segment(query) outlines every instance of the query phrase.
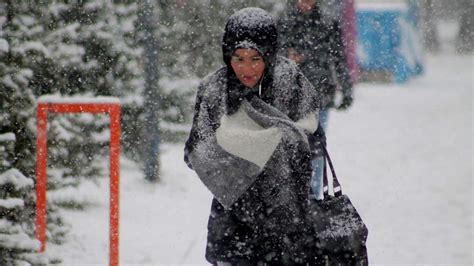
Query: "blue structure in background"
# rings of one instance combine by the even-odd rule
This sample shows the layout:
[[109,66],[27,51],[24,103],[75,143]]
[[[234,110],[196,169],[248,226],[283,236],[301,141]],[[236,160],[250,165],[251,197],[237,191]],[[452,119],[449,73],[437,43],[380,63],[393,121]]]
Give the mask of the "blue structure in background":
[[417,19],[414,14],[416,14],[415,5],[410,5],[410,7],[395,5],[387,5],[374,8],[368,7],[359,7],[356,11],[358,47],[357,50],[357,60],[361,70],[376,71],[388,71],[392,73],[395,82],[402,83],[406,81],[411,77],[419,74],[423,72],[422,57],[422,51],[417,28]]

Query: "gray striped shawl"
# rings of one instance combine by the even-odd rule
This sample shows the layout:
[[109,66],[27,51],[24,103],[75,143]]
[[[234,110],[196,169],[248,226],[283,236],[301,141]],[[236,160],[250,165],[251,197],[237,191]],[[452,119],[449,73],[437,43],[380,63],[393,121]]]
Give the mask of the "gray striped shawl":
[[[307,161],[311,151],[306,137],[317,129],[318,98],[314,89],[294,65],[290,61],[280,58],[276,67],[272,92],[274,97],[273,104],[266,103],[257,97],[242,102],[237,112],[227,115],[226,107],[227,89],[225,79],[225,69],[220,70],[205,79],[199,88],[192,129],[185,150],[188,163],[217,200],[227,209],[231,208],[233,203],[251,186],[262,172],[266,172],[269,180],[265,183],[268,190],[275,191],[278,198],[264,197],[265,201],[271,202],[278,200],[280,204],[295,202],[297,197],[307,194],[309,178],[309,172],[304,169],[305,177],[294,176],[295,166],[300,162]],[[301,167],[308,167],[305,162]],[[294,178],[305,179],[295,181]]]

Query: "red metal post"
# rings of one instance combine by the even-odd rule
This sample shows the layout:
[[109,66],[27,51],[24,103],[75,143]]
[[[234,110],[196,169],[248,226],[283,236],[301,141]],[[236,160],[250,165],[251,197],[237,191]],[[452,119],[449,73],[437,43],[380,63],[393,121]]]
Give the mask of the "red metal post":
[[37,154],[36,177],[37,178],[36,183],[37,210],[36,211],[36,238],[41,242],[40,251],[42,253],[45,249],[45,244],[46,236],[45,238],[46,222],[46,191],[47,169],[47,158],[48,154],[47,149],[47,120],[48,112],[47,105],[43,104],[39,104],[37,110]]
[[110,151],[110,248],[110,265],[118,265],[119,259],[119,182],[120,160],[120,134],[121,130],[120,125],[120,106],[117,105],[110,108],[110,126],[111,130]]
[[51,103],[47,102],[38,104],[37,113],[38,127],[37,146],[37,165],[36,169],[37,181],[36,193],[37,197],[36,237],[40,241],[41,245],[40,252],[45,252],[46,240],[45,234],[46,228],[46,198],[47,172],[47,118],[48,112],[57,113],[108,113],[110,116],[110,207],[109,265],[114,266],[119,265],[119,186],[120,164],[120,136],[121,132],[120,119],[120,103]]

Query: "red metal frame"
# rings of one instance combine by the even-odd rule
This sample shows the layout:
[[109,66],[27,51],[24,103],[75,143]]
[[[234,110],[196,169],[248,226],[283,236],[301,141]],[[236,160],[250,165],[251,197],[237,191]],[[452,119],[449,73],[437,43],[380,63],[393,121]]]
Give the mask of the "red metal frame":
[[121,129],[120,120],[120,103],[60,103],[40,102],[37,107],[37,155],[36,176],[37,180],[36,187],[37,200],[36,227],[36,238],[41,242],[40,252],[45,252],[46,240],[45,234],[46,228],[46,197],[47,175],[47,158],[48,154],[47,141],[47,127],[48,113],[92,113],[96,114],[105,113],[109,114],[110,118],[110,212],[109,261],[110,265],[118,265],[119,259],[119,198],[120,134]]

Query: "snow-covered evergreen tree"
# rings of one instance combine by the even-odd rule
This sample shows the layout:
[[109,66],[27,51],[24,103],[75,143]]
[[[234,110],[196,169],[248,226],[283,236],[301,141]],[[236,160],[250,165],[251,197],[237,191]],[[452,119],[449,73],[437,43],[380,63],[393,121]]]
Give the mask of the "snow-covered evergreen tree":
[[[78,3],[67,4],[57,3],[48,5],[43,21],[46,33],[43,39],[45,45],[50,52],[49,60],[54,63],[47,68],[46,73],[36,76],[32,83],[37,85],[41,94],[80,95],[94,96],[99,95],[116,96],[122,99],[124,113],[129,107],[141,104],[135,95],[140,94],[141,86],[139,66],[140,50],[131,47],[122,26],[122,21],[116,13],[116,7],[109,1],[82,1]],[[108,121],[107,116],[85,115],[57,115],[51,117],[50,145],[61,149],[51,149],[50,161],[52,166],[62,169],[65,176],[87,176],[92,177],[100,175],[100,168],[96,163],[101,157],[108,154]],[[78,178],[69,180],[68,185]]]
[[[33,72],[24,62],[24,58],[32,54],[42,50],[41,44],[28,40],[29,36],[21,32],[27,32],[26,27],[19,23],[14,22],[14,15],[18,11],[5,4],[0,6],[0,41],[2,48],[0,52],[0,133],[12,132],[16,136],[15,155],[13,166],[29,176],[34,175],[34,150],[28,147],[34,146],[34,110],[35,98],[32,90],[28,88],[28,83],[33,76]],[[17,22],[31,23],[32,18],[25,13]]]
[[37,253],[40,243],[32,237],[31,224],[28,224],[30,214],[26,205],[32,202],[31,197],[31,192],[33,185],[33,180],[24,176],[19,170],[12,167],[12,163],[14,156],[13,148],[14,150],[15,134],[11,133],[0,134],[0,265],[44,265],[48,263],[48,258]]
[[[9,163],[21,173],[25,173],[26,176],[34,176],[35,161],[35,111],[36,97],[38,93],[38,88],[34,82],[35,78],[41,76],[53,62],[49,57],[51,53],[43,43],[44,28],[41,24],[41,11],[45,7],[40,5],[34,8],[22,3],[12,4],[11,2],[6,5],[0,6],[0,23],[1,27],[0,38],[2,45],[0,57],[0,134],[11,132],[15,135],[16,141],[13,147],[13,154]],[[48,241],[59,242],[63,241],[68,228],[64,223],[54,202],[48,202],[48,212],[47,229]],[[26,214],[23,218],[24,225],[34,231],[35,206],[34,189],[29,188],[29,193],[24,195],[25,199],[22,212]],[[48,188],[52,188],[56,184],[62,184],[55,180],[55,175],[50,175]],[[50,151],[54,152],[62,147],[50,145]],[[3,187],[0,192],[9,192]]]

